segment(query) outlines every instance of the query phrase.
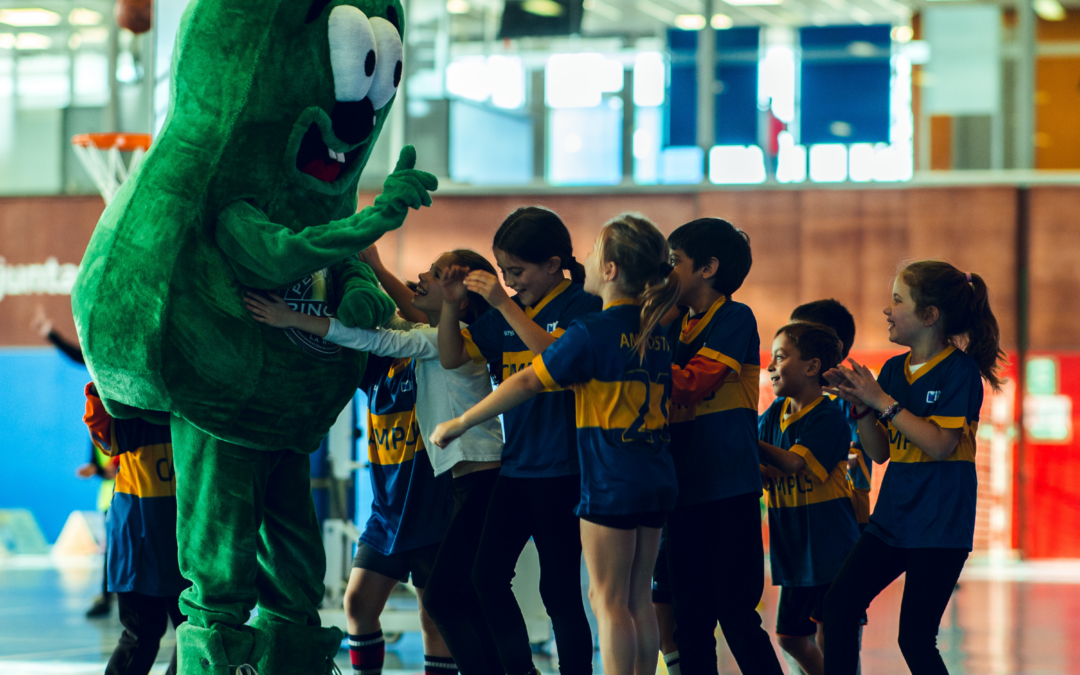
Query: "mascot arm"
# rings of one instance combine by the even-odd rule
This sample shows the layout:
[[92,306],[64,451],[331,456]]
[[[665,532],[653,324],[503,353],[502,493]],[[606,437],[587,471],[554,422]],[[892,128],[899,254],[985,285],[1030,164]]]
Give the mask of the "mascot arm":
[[273,289],[280,288],[367,248],[385,233],[401,226],[410,207],[416,209],[432,204],[429,192],[437,188],[437,179],[431,174],[412,168],[415,163],[415,151],[411,145],[402,150],[396,169],[386,179],[383,192],[375,200],[373,205],[342,219],[296,231],[271,221],[261,210],[247,201],[239,200],[232,202],[219,215],[215,237],[219,246],[228,258],[242,284],[258,289]]
[[392,300],[381,290],[374,273],[368,265],[362,262],[353,255],[332,266],[332,276],[338,284],[337,288],[339,300],[336,316],[345,327],[373,328],[385,325],[393,318],[396,307]]

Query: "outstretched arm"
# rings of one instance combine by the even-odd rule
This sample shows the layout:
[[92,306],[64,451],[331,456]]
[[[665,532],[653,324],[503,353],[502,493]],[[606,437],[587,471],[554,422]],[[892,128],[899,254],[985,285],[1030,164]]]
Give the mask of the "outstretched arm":
[[514,408],[544,390],[544,385],[531,365],[506,380],[491,394],[460,416],[438,425],[431,435],[431,442],[441,448],[446,447],[450,442],[464,434],[467,430]]
[[427,323],[428,319],[427,315],[413,307],[411,302],[415,294],[404,282],[386,268],[383,264],[376,245],[372,245],[359,253],[360,260],[370,266],[383,289],[393,300],[402,316],[408,321],[415,323]]
[[241,200],[230,203],[218,216],[218,225],[215,235],[218,244],[229,259],[241,283],[254,288],[273,289],[280,288],[367,248],[384,234],[402,225],[409,208],[417,209],[432,204],[429,192],[437,189],[437,179],[431,174],[414,169],[415,151],[410,145],[402,150],[396,169],[385,180],[383,193],[375,199],[374,205],[342,219],[296,232],[283,225],[271,222],[263,212],[248,202]]

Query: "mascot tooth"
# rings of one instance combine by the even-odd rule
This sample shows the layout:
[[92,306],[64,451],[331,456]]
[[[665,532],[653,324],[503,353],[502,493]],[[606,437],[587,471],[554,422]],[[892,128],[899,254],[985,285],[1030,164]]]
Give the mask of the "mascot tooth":
[[[304,312],[336,316],[347,326],[375,327],[389,320],[394,309],[369,268],[354,255],[403,223],[409,209],[430,205],[436,177],[414,169],[415,152],[407,145],[375,204],[357,213],[357,184],[400,83],[404,16],[400,0],[191,0],[180,25],[174,57],[170,111],[164,127],[140,167],[108,205],[89,244],[73,294],[73,310],[89,368],[109,412],[116,417],[139,416],[171,426],[175,458],[180,568],[193,585],[180,600],[189,621],[178,630],[179,673],[222,675],[248,663],[264,675],[329,672],[342,636],[338,629],[320,627],[317,608],[322,599],[325,560],[310,493],[308,457],[356,391],[366,358],[309,334],[266,327],[251,319],[241,299],[245,290],[275,291]],[[258,617],[245,625],[257,603]]]

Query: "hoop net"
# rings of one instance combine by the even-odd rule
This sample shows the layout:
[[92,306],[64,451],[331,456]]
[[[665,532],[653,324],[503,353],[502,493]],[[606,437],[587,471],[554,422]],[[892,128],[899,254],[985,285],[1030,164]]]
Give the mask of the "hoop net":
[[[90,133],[73,136],[72,142],[75,153],[99,190],[106,204],[110,201],[124,182],[137,168],[150,145],[151,139],[150,134],[118,133]],[[125,163],[125,153],[129,157]]]

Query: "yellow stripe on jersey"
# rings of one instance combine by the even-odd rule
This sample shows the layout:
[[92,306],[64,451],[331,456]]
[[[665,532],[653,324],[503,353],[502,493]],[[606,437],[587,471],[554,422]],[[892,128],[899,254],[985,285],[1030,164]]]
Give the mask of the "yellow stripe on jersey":
[[690,344],[695,340],[710,322],[715,313],[724,305],[727,300],[726,296],[720,296],[701,318],[691,331],[686,331],[691,319],[689,312],[684,316],[681,328],[680,341],[685,344]]
[[480,365],[486,365],[487,361],[474,341],[468,329],[462,329],[461,333],[464,339],[466,350],[474,362]]
[[571,279],[564,279],[538,303],[531,307],[524,308],[525,313],[528,318],[532,319],[548,304],[556,297],[566,290],[571,284]]
[[767,492],[767,503],[769,508],[785,508],[805,506],[841,499],[852,500],[852,489],[847,472],[847,463],[844,461],[839,463],[829,472],[827,480],[823,484],[807,474],[805,469],[794,475],[782,476],[778,478],[767,477],[763,483]]
[[171,444],[152,444],[119,455],[119,466],[115,481],[115,492],[133,495],[140,498],[161,497],[175,497],[176,493],[175,486]]
[[823,396],[816,399],[811,403],[792,415],[788,413],[791,401],[791,398],[785,398],[780,413],[780,427],[781,433],[785,432],[789,426],[793,424],[806,415],[824,399]]
[[685,406],[671,405],[670,422],[675,423],[691,421],[704,415],[736,409],[744,409],[757,410],[760,366],[743,363],[742,372],[730,372],[721,386],[714,393],[695,406]]
[[957,417],[937,416],[931,416],[926,419],[937,424],[940,428],[947,429],[963,429],[967,422],[965,417],[961,416]]
[[[890,461],[902,463],[922,463],[940,461],[961,461],[974,462],[976,454],[976,437],[978,422],[969,422],[963,418],[955,418],[964,420],[962,427],[942,427],[946,428],[960,428],[962,432],[957,446],[953,453],[944,460],[936,460],[906,438],[891,422],[888,426],[887,431],[890,447]],[[922,418],[931,420],[942,419],[949,420],[954,418],[934,418]]]
[[369,460],[371,464],[384,465],[400,464],[412,459],[417,451],[425,448],[415,418],[415,409],[407,411],[376,416],[369,414]]
[[806,470],[821,483],[825,483],[829,477],[829,472],[820,463],[809,448],[796,444],[791,447],[789,451],[803,458],[806,465]]
[[[648,371],[627,371],[624,380],[612,382],[594,380],[574,386],[577,403],[576,427],[581,428],[598,428],[606,430],[623,430],[631,428],[641,416],[641,409],[647,406],[642,425],[633,431],[661,431],[666,423],[666,412],[663,408],[665,388],[663,383],[649,382]],[[635,374],[640,374],[640,378],[635,378]]]
[[931,360],[921,365],[915,373],[911,372],[910,365],[911,354],[910,351],[905,359],[903,371],[908,383],[912,384],[918,379],[929,372],[938,364],[955,351],[955,347],[950,345]]
[[721,363],[727,366],[737,373],[741,373],[742,365],[738,360],[706,347],[702,347],[696,354]]

